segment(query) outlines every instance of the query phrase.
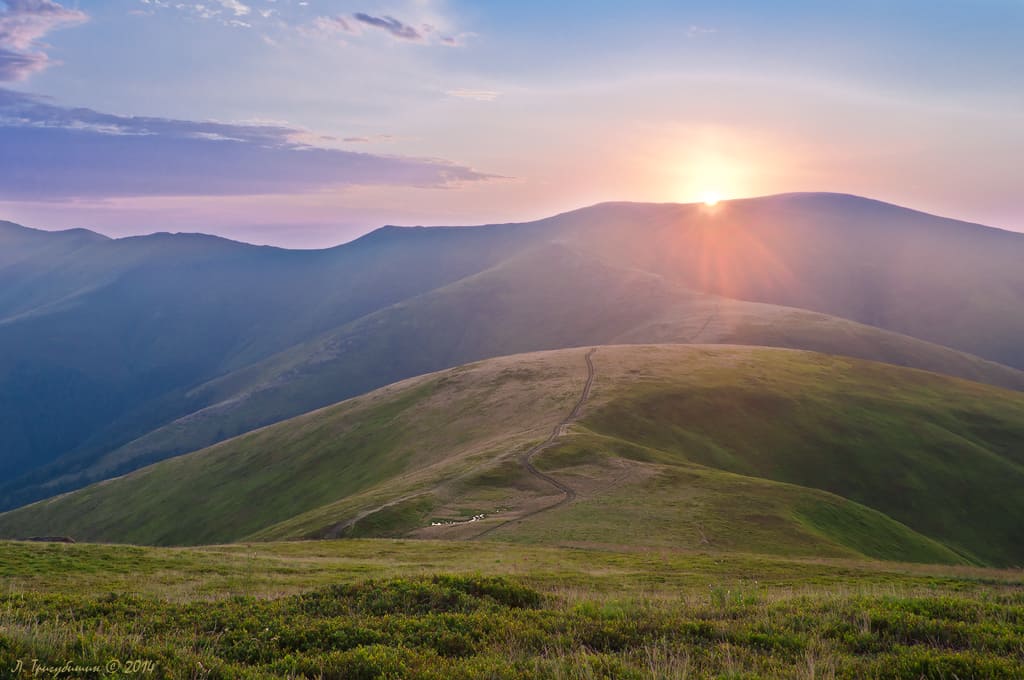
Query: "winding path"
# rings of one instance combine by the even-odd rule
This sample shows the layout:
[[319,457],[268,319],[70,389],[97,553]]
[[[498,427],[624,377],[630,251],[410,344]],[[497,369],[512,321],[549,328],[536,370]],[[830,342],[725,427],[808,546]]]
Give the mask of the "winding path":
[[427,494],[427,492],[419,492],[406,495],[380,505],[371,508],[358,514],[354,517],[343,522],[333,525],[321,534],[317,538],[330,539],[336,539],[341,538],[345,531],[363,519],[379,511],[402,503]]
[[520,456],[520,461],[528,473],[553,486],[563,493],[563,498],[554,504],[534,510],[496,525],[476,535],[473,539],[479,539],[513,522],[519,522],[534,515],[554,509],[570,502],[576,498],[576,491],[568,485],[537,469],[531,460],[538,454],[551,447],[564,432],[570,424],[580,416],[583,407],[589,398],[595,376],[595,369],[592,357],[597,348],[592,348],[585,355],[588,373],[586,381],[582,392],[572,411],[561,421],[556,425],[547,439],[531,448]]
[[695,344],[700,337],[704,333],[720,311],[721,303],[716,303],[711,312],[703,324],[686,343],[691,344]]

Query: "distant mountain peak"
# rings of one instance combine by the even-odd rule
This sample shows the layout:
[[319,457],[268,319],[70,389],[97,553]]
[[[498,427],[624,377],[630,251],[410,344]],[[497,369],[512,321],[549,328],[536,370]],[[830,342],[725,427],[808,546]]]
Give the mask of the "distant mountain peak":
[[0,220],[0,234],[17,235],[42,238],[69,238],[90,239],[98,241],[111,240],[110,238],[102,234],[80,227],[61,230],[46,230],[29,227],[10,221]]
[[14,222],[4,220],[0,220],[0,233],[28,232],[39,231]]

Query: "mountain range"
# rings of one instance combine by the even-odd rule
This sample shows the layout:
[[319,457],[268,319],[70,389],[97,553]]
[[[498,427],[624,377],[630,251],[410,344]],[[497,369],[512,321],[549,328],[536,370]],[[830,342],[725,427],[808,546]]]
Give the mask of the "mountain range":
[[[494,357],[586,346],[667,344],[771,346],[864,360],[951,376],[945,391],[991,389],[987,401],[1013,403],[1024,384],[1024,310],[1024,235],[950,220],[867,199],[837,194],[789,194],[706,205],[608,203],[529,223],[475,227],[381,228],[351,243],[321,251],[297,251],[255,246],[197,234],[166,234],[114,239],[81,229],[52,233],[0,222],[0,507],[8,509],[127,473],[211,445],[402,380]],[[906,550],[951,551],[961,560],[1006,563],[1020,558],[1011,551],[941,534],[848,489],[770,470],[756,471],[772,484],[798,484],[860,504],[925,540]],[[191,542],[257,535],[293,518],[285,513],[272,520],[205,534],[92,532],[76,525],[76,533],[108,540]],[[975,444],[1009,460],[1001,477],[1013,479],[1016,415],[984,426],[987,408],[967,417],[984,430]],[[715,464],[688,451],[685,462],[725,474],[754,474],[743,460]],[[856,389],[878,389],[913,374],[890,367]],[[2,515],[0,532],[36,526]],[[628,443],[671,452],[672,446],[625,438]],[[948,443],[927,448],[928,455],[950,455]],[[321,531],[326,525],[300,523],[305,531]],[[296,516],[317,508],[295,506]],[[915,422],[908,412],[901,429]]]

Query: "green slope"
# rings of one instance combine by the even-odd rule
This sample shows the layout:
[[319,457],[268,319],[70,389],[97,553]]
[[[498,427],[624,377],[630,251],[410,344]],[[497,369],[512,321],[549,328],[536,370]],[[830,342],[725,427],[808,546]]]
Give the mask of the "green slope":
[[[0,508],[8,508],[85,485],[408,377],[490,356],[587,344],[647,342],[726,342],[793,347],[880,360],[1020,389],[1021,375],[991,361],[1024,368],[1024,267],[1024,235],[939,218],[858,197],[808,193],[724,202],[712,210],[702,205],[603,204],[530,223],[467,228],[383,228],[352,243],[318,252],[256,247],[193,233],[110,239],[82,230],[52,233],[0,222],[0,488]],[[978,355],[964,355],[911,337]]]
[[[389,493],[410,494],[433,488],[442,475],[475,465],[474,458],[491,458],[549,429],[570,403],[584,368],[544,355],[524,360],[494,360],[483,365],[410,380],[289,421],[68,494],[0,516],[11,522],[5,529],[16,535],[58,530],[86,539],[169,544],[193,544],[231,541],[337,499],[367,493],[383,482],[390,483]],[[544,386],[541,396],[526,388],[536,380]]]
[[936,540],[927,537],[873,509],[820,490],[724,472],[689,463],[685,455],[652,449],[622,440],[581,431],[567,443],[538,457],[537,466],[581,492],[569,506],[534,516],[522,524],[504,527],[487,536],[496,540],[618,549],[638,544],[662,548],[689,548],[795,556],[855,556],[918,562],[959,563],[967,560]]
[[875,508],[966,555],[1001,564],[1020,564],[1024,554],[1024,527],[1019,520],[1024,502],[1024,400],[1018,395],[918,371],[894,371],[885,365],[832,358],[808,361],[804,355],[753,350],[734,363],[684,374],[666,367],[667,376],[654,375],[619,394],[617,399],[592,411],[585,422],[596,431],[660,449],[678,452],[692,462],[727,471],[826,490]]
[[[0,230],[0,442],[0,508],[10,507],[68,489],[50,486],[54,478],[86,469],[102,455],[202,406],[187,395],[192,388],[377,310],[475,273],[516,252],[516,236],[502,229],[457,232],[443,229],[402,232],[384,229],[340,248],[321,251],[292,251],[244,244],[197,234],[161,234],[110,240],[88,232],[42,232],[9,225]],[[384,376],[371,387],[386,385],[394,379]]]
[[718,342],[800,348],[911,366],[1024,390],[1024,373],[920,340],[822,314],[695,293],[649,273],[616,267],[556,243],[516,255],[495,267],[439,289],[386,308],[262,361],[199,386],[188,397],[204,407],[106,454],[85,471],[59,477],[49,488],[54,493],[176,454],[200,449],[217,441],[361,393],[388,382],[494,356],[588,344]]
[[1018,518],[1024,513],[1024,470],[1019,442],[1024,441],[1024,395],[925,372],[801,351],[742,346],[601,346],[594,355],[595,381],[581,418],[533,459],[536,466],[576,492],[572,502],[558,505],[563,493],[525,469],[519,457],[565,419],[580,395],[587,373],[582,350],[559,350],[490,360],[418,378],[69,494],[0,515],[0,537],[67,533],[78,539],[166,544],[188,544],[284,538],[375,535],[432,538],[482,538],[526,543],[647,546],[817,556],[859,556],[916,561],[1021,564],[1024,550]]
[[0,577],[9,585],[0,594],[0,668],[26,667],[20,678],[52,677],[50,673],[31,674],[33,660],[52,669],[71,663],[104,665],[114,658],[144,662],[138,675],[165,678],[243,678],[247,680],[401,678],[424,680],[531,680],[611,678],[618,680],[749,679],[1020,680],[1024,666],[1024,575],[1020,571],[843,559],[808,559],[670,550],[610,551],[488,542],[357,539],[344,541],[285,542],[187,548],[0,542]]

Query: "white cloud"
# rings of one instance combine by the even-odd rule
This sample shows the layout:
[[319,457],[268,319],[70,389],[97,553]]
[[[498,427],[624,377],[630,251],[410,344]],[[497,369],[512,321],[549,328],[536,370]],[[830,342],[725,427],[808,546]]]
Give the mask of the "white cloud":
[[493,101],[499,97],[501,93],[496,91],[489,90],[467,89],[446,90],[445,94],[452,97],[488,102]]
[[238,0],[218,0],[221,5],[226,9],[233,12],[237,16],[243,16],[247,15],[251,12],[251,8]]
[[718,32],[715,28],[696,25],[690,25],[686,30],[687,37],[696,37],[704,35],[714,34]]

